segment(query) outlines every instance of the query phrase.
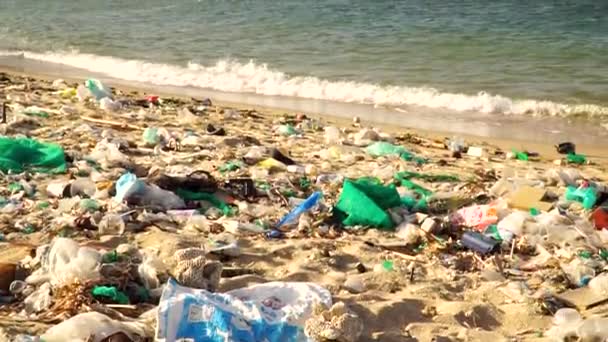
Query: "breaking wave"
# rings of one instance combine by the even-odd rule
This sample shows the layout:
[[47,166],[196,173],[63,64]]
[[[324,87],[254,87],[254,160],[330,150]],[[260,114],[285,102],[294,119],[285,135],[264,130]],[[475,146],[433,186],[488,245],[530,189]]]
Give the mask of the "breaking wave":
[[186,86],[204,88],[228,92],[253,93],[263,95],[284,96],[352,103],[359,103],[380,106],[419,106],[431,108],[441,108],[456,111],[470,111],[511,115],[526,114],[540,116],[578,116],[597,117],[608,116],[608,107],[591,104],[574,105],[531,99],[515,99],[483,92],[474,95],[468,94],[443,92],[430,87],[387,86],[353,81],[336,81],[307,76],[293,76],[271,68],[266,64],[258,64],[253,61],[243,63],[229,59],[223,59],[207,66],[191,62],[182,66],[125,59],[74,52],[59,52],[37,53],[24,51],[16,52],[0,52],[0,56],[9,56],[66,65],[123,80],[148,83],[163,86]]

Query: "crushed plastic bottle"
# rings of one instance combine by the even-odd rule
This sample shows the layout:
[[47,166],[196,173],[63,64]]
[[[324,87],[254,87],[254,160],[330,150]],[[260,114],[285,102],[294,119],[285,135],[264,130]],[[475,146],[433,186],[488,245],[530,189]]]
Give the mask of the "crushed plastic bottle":
[[322,197],[322,192],[315,192],[310,196],[303,202],[282,218],[276,226],[278,228],[284,225],[290,224],[297,220],[301,214],[312,209],[319,201]]

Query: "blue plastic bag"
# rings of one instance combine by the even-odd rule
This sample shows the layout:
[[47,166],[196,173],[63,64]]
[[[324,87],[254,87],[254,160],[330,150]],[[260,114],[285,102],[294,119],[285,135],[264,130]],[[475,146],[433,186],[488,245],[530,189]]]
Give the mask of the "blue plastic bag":
[[315,283],[281,282],[273,282],[256,285],[223,293],[217,293],[180,286],[174,279],[170,279],[163,290],[158,310],[156,341],[222,342],[226,341],[245,342],[265,341],[270,342],[292,342],[309,341],[304,332],[304,325],[307,319],[311,317],[314,305],[318,303],[330,307],[332,301],[330,292]]

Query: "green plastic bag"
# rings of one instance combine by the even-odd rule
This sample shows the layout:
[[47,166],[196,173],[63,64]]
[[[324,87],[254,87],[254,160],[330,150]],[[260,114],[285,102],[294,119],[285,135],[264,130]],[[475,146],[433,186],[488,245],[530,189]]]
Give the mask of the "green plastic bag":
[[427,162],[427,160],[423,158],[415,156],[414,154],[408,151],[402,146],[392,144],[384,141],[379,141],[381,142],[376,142],[370,145],[366,148],[366,152],[370,155],[374,157],[386,156],[391,155],[397,155],[401,158],[406,161],[413,161],[419,164],[423,164]]
[[45,173],[66,173],[66,165],[64,151],[59,145],[51,143],[42,143],[32,139],[24,138],[14,138],[0,137],[0,171],[7,173],[20,173],[26,170]]
[[370,155],[374,157],[384,156],[391,155],[401,155],[407,152],[407,151],[404,147],[387,143],[389,142],[379,141],[381,142],[376,142],[370,145],[366,148],[366,152]]
[[181,188],[178,188],[175,192],[177,195],[186,201],[206,201],[210,203],[215,207],[221,210],[225,216],[233,216],[233,211],[231,207],[227,204],[221,200],[216,197],[215,195],[210,193],[196,192],[189,191]]
[[344,181],[342,192],[334,210],[338,217],[346,227],[358,225],[380,228],[386,230],[392,230],[394,227],[394,223],[386,210],[387,209],[401,205],[401,200],[394,186],[385,186],[376,184],[366,179],[360,179],[355,181],[347,180]]
[[96,286],[91,290],[91,294],[96,298],[102,297],[111,300],[115,303],[122,304],[129,304],[129,299],[127,295],[123,292],[118,290],[115,286]]

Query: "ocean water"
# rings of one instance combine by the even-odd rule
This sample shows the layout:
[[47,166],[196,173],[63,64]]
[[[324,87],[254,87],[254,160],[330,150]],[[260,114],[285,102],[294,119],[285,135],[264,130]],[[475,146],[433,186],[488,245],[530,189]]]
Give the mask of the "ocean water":
[[0,55],[47,63],[62,64],[119,79],[156,85],[210,89],[220,91],[370,105],[395,109],[394,115],[411,115],[417,108],[442,111],[454,116],[481,113],[499,117],[518,115],[534,117],[577,117],[608,122],[608,1],[588,0],[505,0],[493,1],[461,0],[184,0],[177,1],[160,0],[0,0]]

